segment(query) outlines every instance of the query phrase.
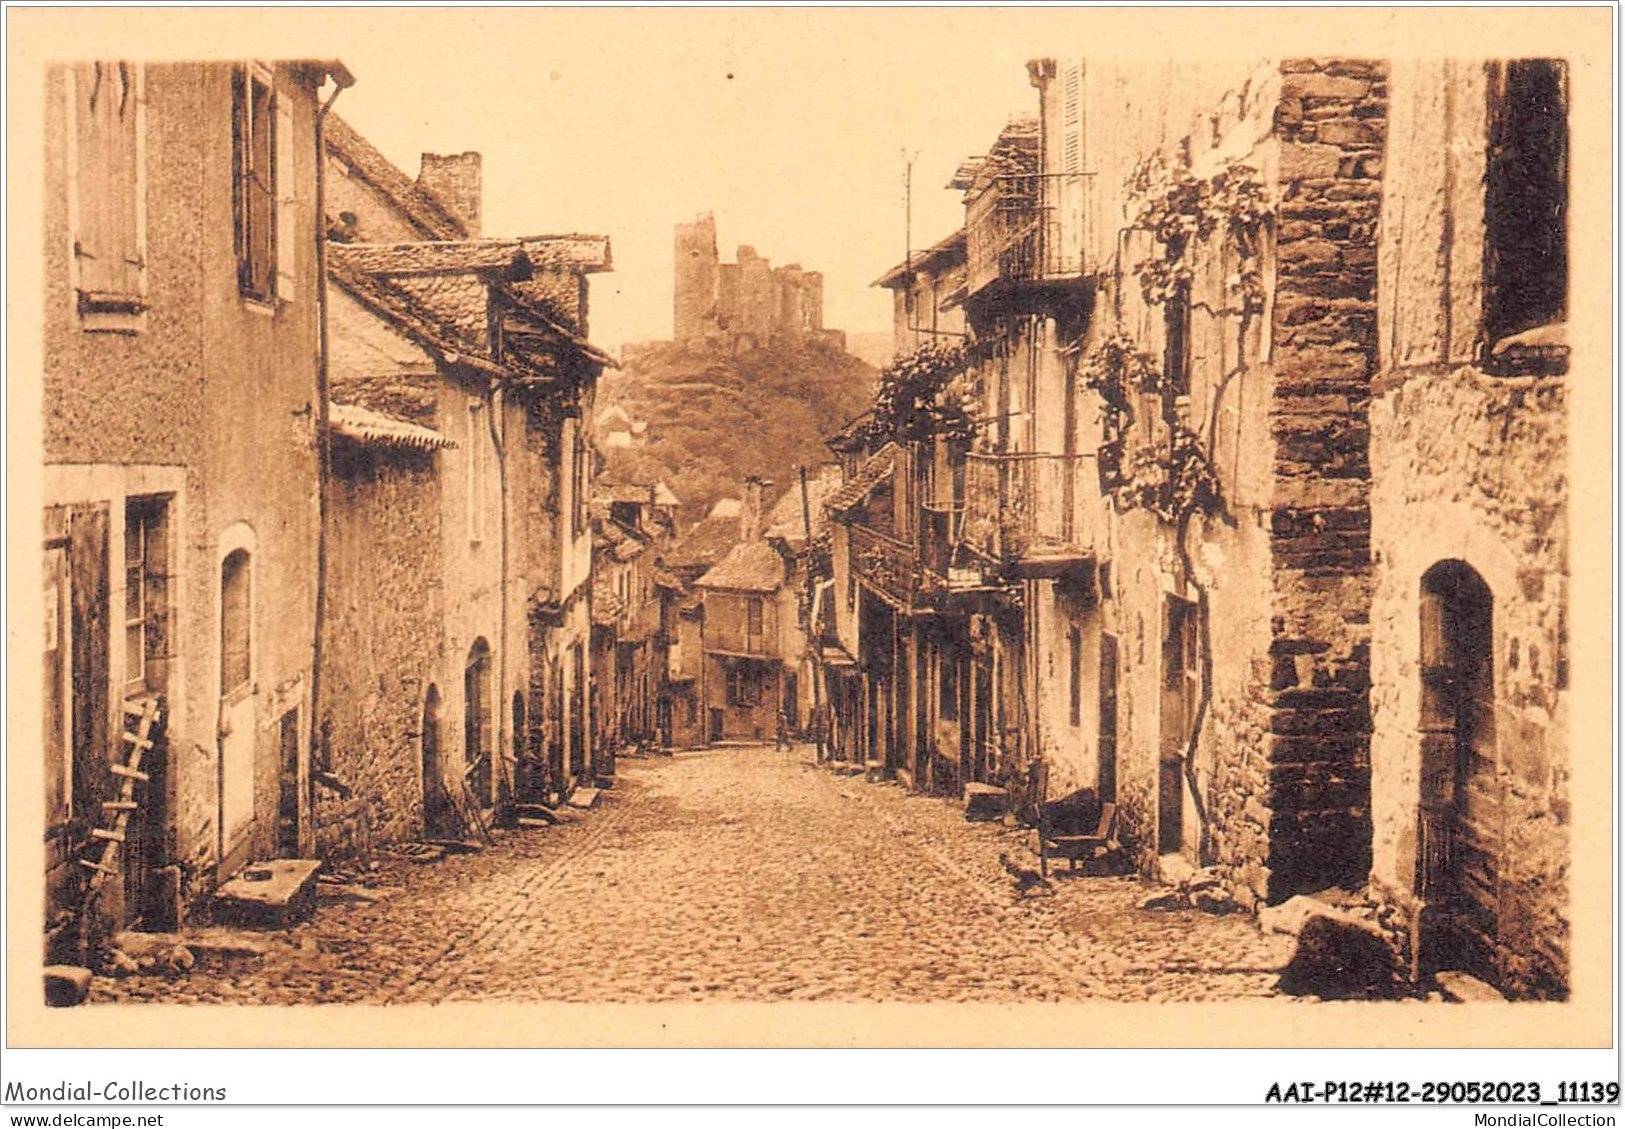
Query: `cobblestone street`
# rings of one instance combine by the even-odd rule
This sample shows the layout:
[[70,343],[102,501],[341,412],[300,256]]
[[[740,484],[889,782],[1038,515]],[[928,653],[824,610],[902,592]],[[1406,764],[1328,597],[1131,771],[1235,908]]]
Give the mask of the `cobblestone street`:
[[1132,877],[1056,878],[1054,895],[1018,897],[997,855],[1035,864],[1018,830],[964,822],[956,805],[816,769],[805,746],[790,755],[753,745],[622,762],[615,788],[579,819],[548,830],[509,832],[489,850],[422,865],[383,856],[372,902],[323,895],[316,917],[283,933],[260,935],[267,952],[257,959],[201,957],[189,976],[97,978],[92,1000],[301,1003],[499,1000],[601,1002],[712,1000],[1206,1000],[1269,995],[1288,939],[1260,936],[1250,917],[1139,910],[1146,888]]

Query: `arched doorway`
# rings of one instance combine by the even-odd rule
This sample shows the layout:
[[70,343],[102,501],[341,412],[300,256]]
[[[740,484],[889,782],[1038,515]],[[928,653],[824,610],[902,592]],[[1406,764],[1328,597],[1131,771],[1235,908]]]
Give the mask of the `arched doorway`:
[[1420,774],[1415,892],[1425,907],[1418,954],[1423,973],[1457,968],[1489,981],[1495,981],[1496,910],[1501,832],[1501,803],[1496,771],[1493,656],[1493,594],[1478,573],[1462,561],[1450,560],[1433,565],[1422,578],[1420,609]]
[[492,738],[492,702],[490,681],[491,655],[488,643],[482,637],[471,647],[465,667],[464,704],[464,771],[466,783],[481,807],[489,807],[493,801],[491,790],[494,748]]
[[539,796],[541,790],[540,775],[540,758],[533,746],[528,721],[528,716],[525,698],[522,692],[515,690],[511,702],[511,730],[515,769],[514,792],[516,801],[529,803]]
[[442,737],[441,731],[442,717],[441,695],[436,686],[431,684],[425,697],[420,733],[420,745],[423,829],[426,838],[447,837],[453,818],[443,780],[441,759]]
[[255,816],[255,734],[258,702],[254,675],[253,558],[251,549],[242,546],[225,553],[220,568],[219,661],[220,851],[223,874],[245,858]]

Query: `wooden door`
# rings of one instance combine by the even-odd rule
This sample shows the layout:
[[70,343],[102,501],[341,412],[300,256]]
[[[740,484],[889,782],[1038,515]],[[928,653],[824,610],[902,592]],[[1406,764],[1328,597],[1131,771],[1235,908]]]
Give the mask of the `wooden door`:
[[1494,981],[1500,858],[1503,849],[1502,806],[1496,767],[1493,662],[1493,609],[1491,593],[1477,573],[1460,561],[1438,564],[1424,576],[1421,606],[1421,720],[1422,782],[1419,796],[1417,890],[1429,907],[1431,924],[1423,938],[1424,962],[1431,970],[1460,969]]
[[1165,606],[1159,772],[1159,815],[1158,848],[1161,853],[1178,853],[1183,845],[1184,771],[1195,699],[1196,665],[1195,605],[1190,602],[1170,597]]
[[253,825],[255,810],[254,774],[257,695],[253,677],[254,647],[252,616],[253,563],[250,552],[240,549],[229,554],[222,563],[220,585],[221,626],[219,650],[220,662],[220,699],[218,715],[220,819],[220,857],[222,869],[229,873],[242,858]]
[[1118,648],[1116,636],[1102,634],[1100,642],[1099,684],[1098,688],[1099,718],[1098,748],[1099,758],[1097,788],[1100,799],[1104,802],[1115,802],[1117,777],[1117,720]]

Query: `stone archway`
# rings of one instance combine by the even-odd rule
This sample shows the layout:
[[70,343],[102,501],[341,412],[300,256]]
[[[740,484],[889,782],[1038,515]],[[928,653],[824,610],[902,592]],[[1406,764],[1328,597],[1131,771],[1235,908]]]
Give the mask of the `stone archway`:
[[1454,968],[1494,982],[1500,857],[1502,852],[1501,799],[1496,768],[1493,594],[1478,572],[1461,560],[1445,560],[1434,565],[1422,576],[1420,608],[1420,775],[1414,891],[1423,906],[1423,925],[1418,941],[1419,964],[1424,974]]

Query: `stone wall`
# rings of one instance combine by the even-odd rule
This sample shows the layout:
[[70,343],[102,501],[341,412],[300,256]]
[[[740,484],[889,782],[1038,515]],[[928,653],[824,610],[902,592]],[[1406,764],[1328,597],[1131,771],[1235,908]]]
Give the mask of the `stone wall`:
[[[328,587],[324,633],[324,713],[322,765],[367,808],[367,821],[376,842],[397,841],[417,836],[422,829],[421,733],[425,696],[443,656],[441,634],[443,596],[438,558],[440,512],[434,452],[377,450],[339,441],[335,446],[328,516]],[[319,829],[355,819],[332,791],[318,786]]]
[[[65,72],[52,68],[46,86],[43,247],[55,249],[44,258],[43,442],[46,464],[75,476],[119,469],[131,493],[171,493],[176,507],[174,596],[163,858],[183,868],[186,898],[208,890],[219,862],[219,619],[216,607],[224,545],[251,547],[254,573],[254,816],[236,856],[275,851],[281,726],[289,711],[297,711],[299,772],[307,770],[309,675],[314,629],[316,331],[313,92],[296,71],[278,67],[273,81],[292,114],[294,164],[281,172],[298,202],[293,291],[273,304],[247,300],[238,292],[231,198],[232,139],[229,127],[198,133],[198,121],[231,122],[231,66],[193,63],[144,65],[146,313],[140,333],[89,333],[79,317],[70,273]],[[161,488],[146,484],[159,467],[176,468]],[[121,585],[110,590],[111,607],[122,606]]]
[[1472,60],[1421,60],[1395,64],[1393,125],[1387,156],[1381,259],[1380,339],[1383,363],[1372,406],[1372,541],[1374,554],[1372,756],[1374,828],[1372,886],[1414,924],[1418,921],[1417,851],[1421,758],[1421,577],[1440,561],[1460,561],[1479,575],[1491,594],[1491,676],[1494,704],[1494,776],[1477,782],[1499,808],[1498,827],[1481,827],[1495,879],[1493,974],[1500,988],[1515,996],[1563,997],[1568,991],[1569,934],[1568,532],[1568,381],[1591,375],[1492,375],[1474,361],[1484,342],[1485,174],[1489,132],[1485,66]]
[[1492,851],[1497,874],[1496,937],[1500,986],[1515,995],[1561,997],[1567,992],[1569,937],[1569,777],[1567,687],[1567,389],[1563,377],[1498,378],[1466,366],[1444,371],[1422,371],[1384,390],[1373,407],[1373,537],[1378,559],[1373,620],[1376,654],[1372,749],[1375,831],[1372,882],[1403,909],[1415,909],[1416,812],[1420,791],[1420,585],[1423,574],[1438,561],[1460,560],[1480,574],[1493,596],[1496,787],[1500,809],[1500,839]]
[[1301,59],[1283,62],[1277,123],[1280,199],[1276,220],[1276,278],[1271,327],[1275,381],[1271,421],[1275,447],[1275,501],[1268,526],[1275,574],[1269,690],[1270,901],[1335,884],[1359,885],[1369,866],[1370,507],[1369,385],[1376,368],[1377,226],[1387,105],[1386,68],[1366,61]]

